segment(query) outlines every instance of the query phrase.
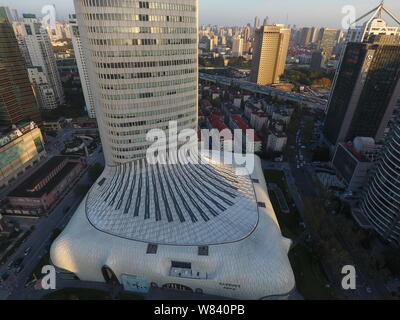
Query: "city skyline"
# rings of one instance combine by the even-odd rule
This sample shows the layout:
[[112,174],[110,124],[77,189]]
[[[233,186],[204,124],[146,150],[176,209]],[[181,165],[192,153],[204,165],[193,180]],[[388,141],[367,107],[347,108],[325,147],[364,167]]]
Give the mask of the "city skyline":
[[[249,1],[231,0],[221,0],[216,3],[209,0],[201,0],[199,3],[199,23],[202,25],[238,26],[248,24],[253,25],[255,16],[258,16],[262,22],[267,15],[270,23],[280,23],[298,27],[307,26],[340,28],[342,20],[345,15],[342,11],[343,6],[353,5],[356,9],[356,17],[358,17],[380,3],[376,0],[355,0],[350,3],[344,0],[335,1],[335,3],[322,3],[315,0],[303,0],[300,4],[294,0],[287,0],[283,1],[273,0],[264,1],[260,0],[251,0],[249,6]],[[18,10],[19,14],[26,13],[31,13],[40,14],[42,7],[51,3],[56,6],[58,19],[67,21],[69,14],[74,13],[73,0],[43,0],[35,1],[35,3],[23,0],[18,3],[12,0],[3,0],[1,5],[10,7]],[[384,4],[394,12],[400,12],[400,3],[395,0],[386,0]],[[329,18],[321,14],[321,10],[330,11]],[[226,10],[226,14],[220,14]],[[302,10],[299,11],[299,4]]]

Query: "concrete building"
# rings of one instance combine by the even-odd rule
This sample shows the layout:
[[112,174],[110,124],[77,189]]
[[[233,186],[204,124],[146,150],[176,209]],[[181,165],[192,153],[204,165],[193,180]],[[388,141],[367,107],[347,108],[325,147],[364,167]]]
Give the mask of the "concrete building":
[[78,68],[84,96],[86,105],[86,109],[90,118],[96,118],[95,107],[95,102],[91,87],[90,86],[89,77],[84,53],[81,39],[79,31],[79,27],[77,22],[76,15],[70,15],[70,25],[72,41],[73,46],[76,60]]
[[261,131],[263,127],[268,127],[269,123],[269,119],[267,115],[263,112],[254,112],[251,114],[250,121],[250,126],[255,129],[256,132],[260,132]]
[[30,81],[32,85],[38,104],[41,109],[48,110],[56,109],[58,106],[57,100],[53,89],[49,83],[46,75],[44,72],[42,67],[28,67],[27,69]]
[[400,246],[400,146],[400,118],[394,124],[383,148],[380,158],[375,167],[372,175],[366,187],[361,203],[361,211],[363,215],[369,222],[375,231],[384,239],[390,243],[398,247]]
[[243,38],[239,36],[240,37],[235,37],[233,40],[232,55],[235,57],[239,57],[243,55]]
[[280,132],[275,130],[271,130],[268,136],[267,146],[267,150],[269,151],[276,152],[283,152],[287,144],[287,136],[284,132]]
[[345,185],[347,190],[352,192],[353,194],[360,193],[364,187],[365,187],[370,174],[371,169],[378,158],[381,145],[376,145],[372,138],[357,137],[351,145],[347,143],[339,143],[336,149],[332,162],[338,176],[341,181]]
[[22,51],[27,53],[27,66],[36,67],[41,67],[46,76],[48,82],[53,90],[58,104],[64,104],[64,94],[59,74],[57,68],[56,61],[50,39],[46,31],[42,26],[41,22],[32,14],[24,14],[22,21],[22,35],[18,36],[20,46],[22,47]]
[[[290,242],[282,237],[268,194],[260,159],[253,156],[255,169],[238,174],[239,164],[226,165],[216,159],[220,152],[207,156],[201,153],[193,156],[199,160],[198,164],[150,164],[146,157],[147,144],[134,139],[144,138],[152,128],[167,129],[169,120],[178,120],[178,129],[197,129],[197,46],[198,2],[194,0],[183,0],[171,2],[154,2],[113,1],[112,16],[107,1],[74,0],[83,45],[90,52],[88,69],[90,82],[97,100],[96,111],[107,167],[94,185],[61,235],[56,239],[51,248],[51,260],[59,268],[73,273],[82,280],[123,284],[124,290],[145,293],[153,287],[166,288],[243,299],[274,299],[287,297],[294,288],[294,278],[287,255]],[[130,57],[129,62],[144,63],[141,76],[126,76],[128,65],[121,61],[120,53]],[[119,47],[116,40],[123,40],[125,27],[137,28],[137,42],[132,43],[132,37],[126,40],[131,45]],[[117,90],[123,90],[122,85],[130,90],[122,97],[115,98]],[[154,28],[152,37],[139,31],[149,27]],[[116,20],[117,30],[104,20],[110,18]],[[105,38],[102,33],[112,31],[113,37]],[[102,63],[110,64],[110,69],[103,70]],[[104,61],[103,55],[115,55]],[[139,70],[132,69],[129,74],[135,75]],[[101,73],[106,73],[104,81]],[[174,61],[173,66],[167,61]]]
[[43,139],[40,129],[36,125],[36,124],[32,122],[24,125],[14,126],[14,129],[4,132],[0,134],[0,187],[4,187],[16,179],[25,172],[25,170],[32,167],[47,156],[44,146]]
[[318,49],[324,51],[329,59],[331,57],[332,53],[333,50],[336,45],[338,40],[337,39],[338,30],[337,29],[325,28],[321,28],[320,30],[320,34],[319,36],[320,38],[318,42]]
[[397,108],[396,104],[400,93],[400,42],[396,36],[379,36],[375,38],[371,38],[369,43],[351,43],[347,44],[340,67],[335,77],[333,88],[329,101],[323,132],[326,141],[330,146],[335,146],[340,142],[350,141],[357,137],[372,137],[379,144],[387,133],[389,123],[394,120]]
[[10,126],[24,120],[31,120],[40,123],[41,119],[39,110],[26,69],[23,57],[16,40],[13,29],[7,18],[6,12],[4,8],[0,6],[0,126]]
[[266,85],[274,83],[279,83],[280,77],[284,72],[287,55],[289,44],[291,30],[286,28],[282,25],[276,25],[272,26],[264,26],[257,30],[256,33],[253,52],[253,60],[252,71],[250,79],[253,82],[262,85]]
[[73,186],[75,181],[84,169],[86,165],[84,159],[77,157],[55,156],[46,162],[43,166],[24,181],[15,189],[6,196],[10,204],[5,208],[5,213],[37,214],[36,215],[45,213],[62,195],[65,191]]

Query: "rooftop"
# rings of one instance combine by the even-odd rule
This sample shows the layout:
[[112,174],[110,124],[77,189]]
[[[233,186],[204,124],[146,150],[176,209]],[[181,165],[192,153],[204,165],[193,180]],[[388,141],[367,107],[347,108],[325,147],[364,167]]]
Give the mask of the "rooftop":
[[49,160],[39,169],[8,194],[9,197],[34,197],[39,198],[48,193],[52,191],[54,187],[58,185],[78,163],[76,162],[69,162],[63,167],[61,171],[57,174],[42,188],[36,191],[29,191],[34,190],[37,185],[44,179],[48,176],[50,172],[60,165],[64,161],[70,159],[76,159],[79,157],[54,156]]
[[89,221],[96,229],[115,236],[132,240],[151,243],[177,245],[205,245],[235,242],[250,235],[257,225],[259,212],[253,184],[250,175],[244,176],[237,175],[234,166],[223,165],[208,158],[202,157],[199,164],[150,165],[144,160],[113,167],[107,167],[88,195],[86,205],[86,214]]

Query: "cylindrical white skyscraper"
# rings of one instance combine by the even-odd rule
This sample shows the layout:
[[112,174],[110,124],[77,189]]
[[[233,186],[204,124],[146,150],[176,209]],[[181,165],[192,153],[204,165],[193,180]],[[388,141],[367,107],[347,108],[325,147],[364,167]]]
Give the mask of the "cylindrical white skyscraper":
[[150,142],[146,141],[146,134],[153,128],[166,130],[170,120],[178,121],[178,130],[186,128],[197,129],[197,74],[198,70],[197,45],[198,39],[197,0],[166,0],[154,2],[148,1],[116,0],[74,0],[81,38],[86,59],[91,87],[95,97],[95,108],[107,164],[111,165],[144,158]]

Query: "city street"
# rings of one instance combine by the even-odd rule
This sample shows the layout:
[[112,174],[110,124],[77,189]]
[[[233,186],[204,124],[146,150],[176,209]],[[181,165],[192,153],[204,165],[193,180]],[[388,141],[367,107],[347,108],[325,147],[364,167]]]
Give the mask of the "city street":
[[[5,264],[0,267],[0,272],[8,272],[10,276],[2,285],[0,289],[0,299],[23,299],[24,287],[32,272],[41,258],[46,254],[46,247],[54,229],[63,229],[71,218],[81,201],[73,192],[74,186],[70,189],[53,209],[49,216],[38,219],[33,232],[8,260]],[[20,257],[24,257],[24,252],[27,247],[32,247],[31,251],[24,259],[22,263],[24,267],[20,273],[16,274],[15,269],[7,270],[9,263]],[[99,152],[101,147],[98,147],[93,154],[89,156],[87,160],[89,166],[98,162],[104,165],[104,159],[103,154]],[[84,174],[75,184],[90,184],[91,182],[86,171]],[[69,132],[61,136],[67,140]]]

